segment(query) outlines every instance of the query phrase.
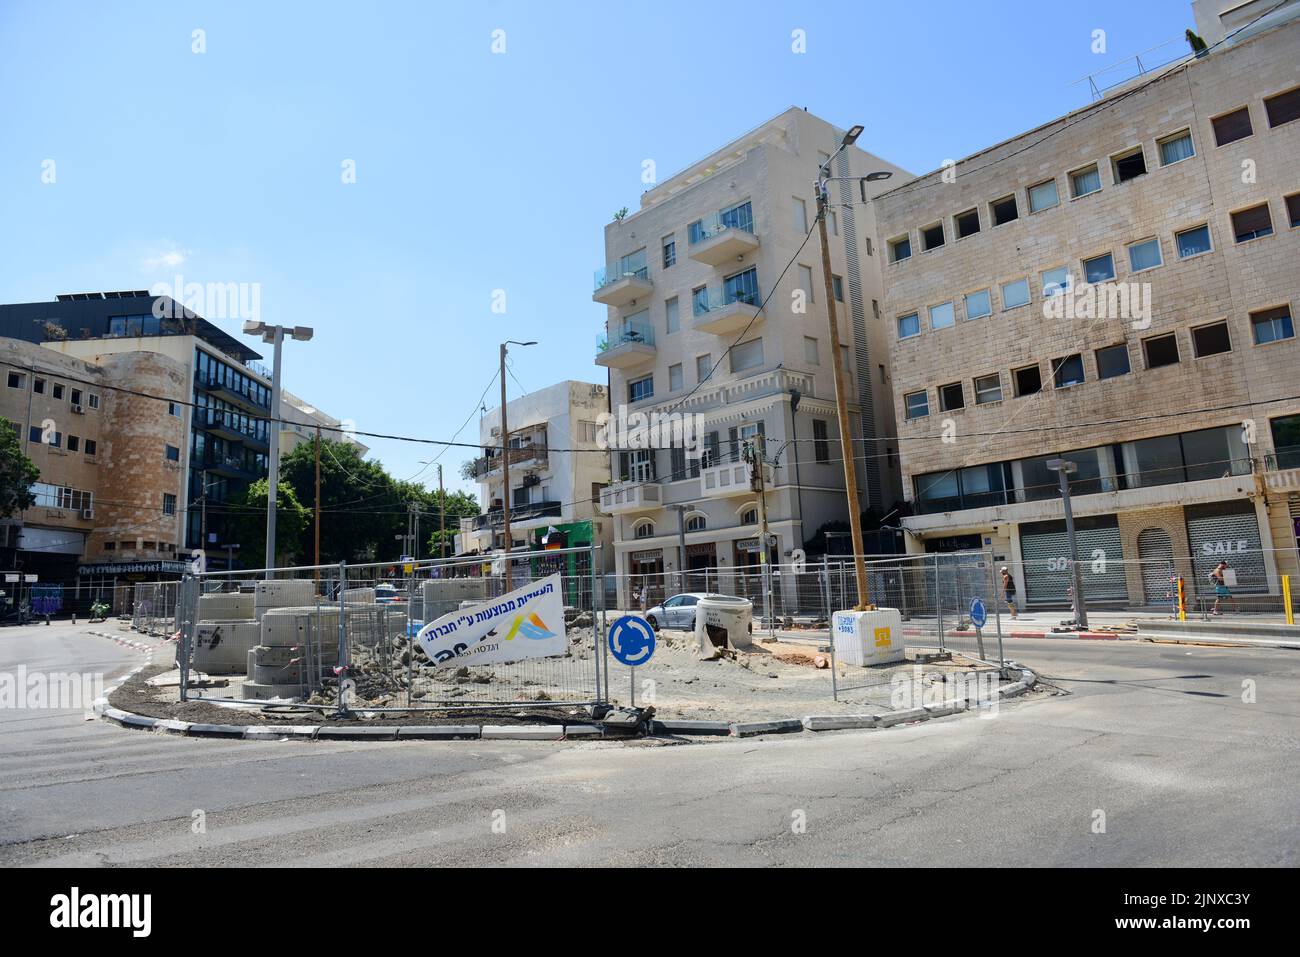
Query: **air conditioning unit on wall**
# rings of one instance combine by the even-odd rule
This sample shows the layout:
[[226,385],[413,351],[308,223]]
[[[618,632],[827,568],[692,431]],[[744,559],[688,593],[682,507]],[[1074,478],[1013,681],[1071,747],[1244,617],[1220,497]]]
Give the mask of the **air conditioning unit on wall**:
[[85,508],[81,510],[81,518],[84,520],[94,520],[94,512],[93,508]]

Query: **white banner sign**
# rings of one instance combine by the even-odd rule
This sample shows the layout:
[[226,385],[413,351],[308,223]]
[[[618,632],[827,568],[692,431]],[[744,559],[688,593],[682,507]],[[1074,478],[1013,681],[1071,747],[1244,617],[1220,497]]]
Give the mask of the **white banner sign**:
[[425,625],[419,633],[418,640],[435,667],[488,664],[562,655],[567,651],[560,574],[555,574],[515,590],[504,596],[449,613]]

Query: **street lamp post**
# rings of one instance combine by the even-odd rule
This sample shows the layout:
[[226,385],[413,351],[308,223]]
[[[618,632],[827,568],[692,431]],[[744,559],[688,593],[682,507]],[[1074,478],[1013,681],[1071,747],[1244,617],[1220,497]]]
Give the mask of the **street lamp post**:
[[272,578],[275,565],[276,508],[278,493],[279,465],[279,437],[281,413],[281,362],[282,346],[285,335],[297,341],[310,341],[315,331],[310,327],[301,326],[289,327],[268,324],[250,320],[243,323],[243,333],[250,335],[260,335],[264,342],[274,344],[272,391],[270,454],[268,477],[267,533],[265,559],[265,578]]
[[[848,412],[835,300],[830,252],[826,225],[829,181],[841,178],[829,176],[831,164],[842,151],[854,144],[863,131],[862,125],[855,125],[845,134],[839,147],[819,169],[816,185],[817,219],[820,239],[831,348],[831,354],[844,474],[845,478],[858,599],[855,611],[875,609],[870,597],[865,565],[855,457]],[[893,174],[882,170],[860,178],[861,197],[866,201],[865,182],[888,179]]]
[[1060,458],[1056,458],[1046,461],[1046,467],[1058,474],[1066,524],[1067,546],[1072,573],[1074,624],[1081,629],[1086,629],[1088,625],[1083,589],[1082,573],[1077,560],[1076,537],[1068,475],[1077,472],[1077,463]]
[[503,471],[503,495],[502,502],[504,565],[504,590],[507,594],[511,589],[511,561],[512,543],[510,523],[509,443],[508,439],[506,387],[506,366],[507,346],[511,344],[518,345],[522,347],[535,345],[536,341],[523,342],[512,340],[508,340],[500,345],[500,366],[499,370],[501,401],[501,452]]

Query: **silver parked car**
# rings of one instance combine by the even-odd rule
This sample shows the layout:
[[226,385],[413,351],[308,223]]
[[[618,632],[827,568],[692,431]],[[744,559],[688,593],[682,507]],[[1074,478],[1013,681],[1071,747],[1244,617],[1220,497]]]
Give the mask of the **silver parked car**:
[[655,629],[666,628],[693,630],[695,626],[696,606],[699,600],[706,597],[721,597],[711,593],[684,593],[673,596],[647,611],[645,616],[650,625]]

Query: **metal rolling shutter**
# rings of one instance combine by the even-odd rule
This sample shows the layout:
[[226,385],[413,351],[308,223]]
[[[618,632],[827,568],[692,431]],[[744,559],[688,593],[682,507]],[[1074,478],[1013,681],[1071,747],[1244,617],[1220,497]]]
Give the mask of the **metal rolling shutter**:
[[1171,538],[1163,529],[1154,527],[1142,530],[1138,538],[1138,547],[1145,601],[1149,605],[1171,605],[1175,597],[1172,593],[1175,587],[1171,579],[1176,575],[1173,559],[1173,550]]
[[1257,519],[1253,506],[1227,506],[1187,507],[1186,520],[1190,549],[1192,553],[1196,592],[1209,596],[1214,590],[1208,579],[1209,573],[1223,559],[1237,572],[1237,584],[1232,590],[1237,594],[1267,593],[1268,586]]
[[[1031,604],[1069,603],[1070,571],[1064,561],[1068,556],[1067,539],[1064,521],[1021,526],[1021,548],[1026,586],[1026,601]],[[1085,595],[1088,601],[1123,601],[1127,599],[1127,585],[1122,556],[1122,544],[1117,522],[1112,516],[1097,520],[1080,520],[1076,525],[1076,538]],[[1101,572],[1093,571],[1093,553],[1099,549],[1104,552],[1106,560]]]

